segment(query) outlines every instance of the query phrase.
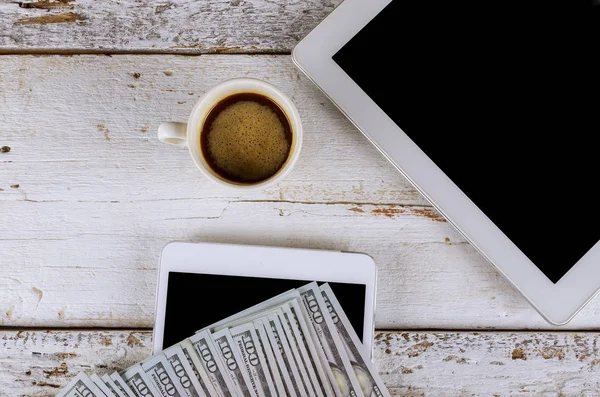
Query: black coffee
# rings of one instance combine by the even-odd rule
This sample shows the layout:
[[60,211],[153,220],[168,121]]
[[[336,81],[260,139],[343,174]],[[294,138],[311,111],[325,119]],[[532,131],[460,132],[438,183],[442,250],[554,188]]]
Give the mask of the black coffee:
[[213,171],[225,179],[239,183],[252,184],[265,180],[276,174],[282,168],[289,156],[292,140],[292,132],[288,118],[278,104],[266,96],[254,93],[239,93],[227,97],[216,104],[208,115],[200,133],[200,145],[202,153]]

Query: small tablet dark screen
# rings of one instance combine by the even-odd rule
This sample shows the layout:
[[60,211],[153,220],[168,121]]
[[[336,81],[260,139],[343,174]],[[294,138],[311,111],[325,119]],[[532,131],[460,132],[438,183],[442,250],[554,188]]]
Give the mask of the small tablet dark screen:
[[362,89],[519,248],[554,283],[558,282],[570,269],[600,238],[600,211],[596,208],[600,163],[597,137],[600,133],[600,0],[455,1],[441,0],[394,0],[333,56],[334,60]]
[[[168,347],[192,335],[198,330],[287,291],[304,285],[315,280],[298,280],[218,275],[169,272],[168,279],[163,345],[163,349]],[[363,340],[363,333],[365,310],[366,286],[362,284],[329,283],[334,293],[360,339]]]

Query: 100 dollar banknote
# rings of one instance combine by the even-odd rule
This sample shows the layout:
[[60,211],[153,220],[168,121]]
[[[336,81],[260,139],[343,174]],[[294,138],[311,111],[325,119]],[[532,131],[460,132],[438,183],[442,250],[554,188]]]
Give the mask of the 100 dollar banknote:
[[316,282],[314,282],[298,289],[310,321],[315,330],[322,349],[325,353],[334,377],[331,381],[337,386],[343,397],[364,397],[360,386],[333,322],[327,309],[320,290]]
[[320,287],[323,297],[333,321],[337,329],[346,351],[351,361],[356,376],[362,388],[363,394],[367,397],[392,397],[380,378],[377,374],[369,358],[368,352],[364,350],[359,338],[329,285],[325,284]]
[[61,392],[57,393],[57,397],[105,397],[105,395],[94,383],[89,377],[89,376],[83,373],[79,373]]

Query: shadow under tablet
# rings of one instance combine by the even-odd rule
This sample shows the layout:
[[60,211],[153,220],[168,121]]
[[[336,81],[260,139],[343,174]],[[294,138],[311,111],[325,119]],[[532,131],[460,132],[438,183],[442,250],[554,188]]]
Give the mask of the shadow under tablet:
[[[168,280],[164,333],[162,349],[166,348],[192,335],[198,330],[264,301],[289,290],[303,286],[315,280],[297,280],[238,276],[169,272]],[[362,341],[363,333],[366,293],[366,286],[362,284],[339,283],[329,282],[331,287],[357,334]]]

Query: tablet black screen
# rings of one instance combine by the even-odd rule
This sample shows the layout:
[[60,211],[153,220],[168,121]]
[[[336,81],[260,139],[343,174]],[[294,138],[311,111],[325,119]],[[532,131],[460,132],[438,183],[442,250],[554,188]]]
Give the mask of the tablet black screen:
[[[192,335],[198,330],[289,290],[303,286],[314,280],[296,280],[269,278],[234,276],[169,272],[168,279],[163,345],[163,349],[168,347]],[[366,286],[362,284],[333,283],[329,282],[330,286],[356,332],[362,341],[363,335],[366,292]]]
[[334,55],[333,59],[364,91],[499,228],[555,283],[600,239],[600,213],[595,206],[600,166],[596,138],[600,132],[600,0],[453,1],[394,0]]

